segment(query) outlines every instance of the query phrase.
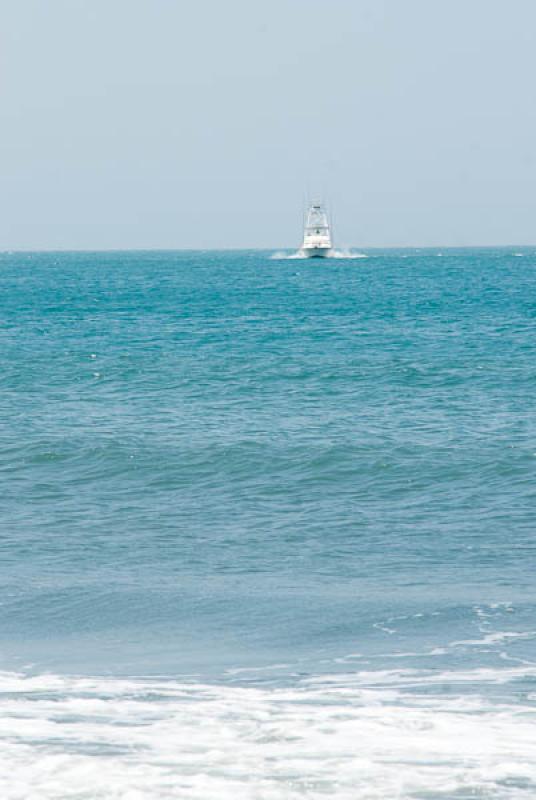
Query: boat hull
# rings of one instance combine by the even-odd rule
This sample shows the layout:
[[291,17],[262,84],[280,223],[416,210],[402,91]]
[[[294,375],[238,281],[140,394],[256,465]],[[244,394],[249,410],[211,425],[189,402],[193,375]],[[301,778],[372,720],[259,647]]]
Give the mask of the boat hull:
[[309,247],[307,248],[302,248],[302,253],[305,257],[310,258],[328,258],[331,252],[331,248],[317,247]]

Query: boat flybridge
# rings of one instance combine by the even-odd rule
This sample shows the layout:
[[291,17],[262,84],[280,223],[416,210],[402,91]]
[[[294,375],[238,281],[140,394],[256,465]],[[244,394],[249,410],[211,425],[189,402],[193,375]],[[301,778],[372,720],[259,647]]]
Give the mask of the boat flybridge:
[[330,227],[327,214],[322,205],[318,203],[314,203],[309,209],[307,216],[304,233],[303,243],[301,247],[301,252],[304,256],[314,258],[324,258],[329,257],[332,249],[332,245]]

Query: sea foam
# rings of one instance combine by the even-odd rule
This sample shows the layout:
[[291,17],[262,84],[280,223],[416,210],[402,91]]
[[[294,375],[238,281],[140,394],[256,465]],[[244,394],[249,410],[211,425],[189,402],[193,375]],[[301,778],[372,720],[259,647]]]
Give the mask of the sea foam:
[[[533,728],[534,703],[494,703],[480,695],[456,693],[456,685],[485,679],[502,684],[529,677],[525,668],[511,669],[428,675],[416,670],[367,672],[302,680],[289,687],[218,685],[180,682],[172,679],[121,679],[62,677],[57,675],[25,676],[13,673],[0,674],[0,793],[4,800],[43,798],[50,800],[120,798],[127,800],[206,800],[210,798],[286,800],[306,797],[315,800],[329,796],[340,800],[433,797],[525,798],[536,789],[536,740]],[[449,695],[442,692],[447,683],[451,688]],[[435,694],[429,685],[443,687]]]

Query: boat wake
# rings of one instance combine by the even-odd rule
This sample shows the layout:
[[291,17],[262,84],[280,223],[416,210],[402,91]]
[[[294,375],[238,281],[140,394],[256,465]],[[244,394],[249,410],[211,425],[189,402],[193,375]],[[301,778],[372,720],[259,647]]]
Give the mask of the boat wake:
[[[369,257],[366,254],[349,250],[333,249],[325,259],[341,259],[350,260],[365,259]],[[300,250],[290,253],[283,251],[278,251],[271,256],[271,260],[299,260],[310,259],[303,251]]]
[[346,259],[350,260],[361,259],[365,259],[369,257],[366,254],[349,250],[335,249],[331,251],[329,258],[338,259]]

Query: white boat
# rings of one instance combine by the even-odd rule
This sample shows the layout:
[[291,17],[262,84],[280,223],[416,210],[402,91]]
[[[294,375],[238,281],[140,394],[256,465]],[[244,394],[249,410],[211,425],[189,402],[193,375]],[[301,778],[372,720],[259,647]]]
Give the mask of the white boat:
[[316,203],[310,206],[308,213],[305,226],[303,242],[301,248],[301,253],[307,257],[316,258],[324,258],[329,257],[332,249],[332,245],[330,228],[327,213],[320,204]]

